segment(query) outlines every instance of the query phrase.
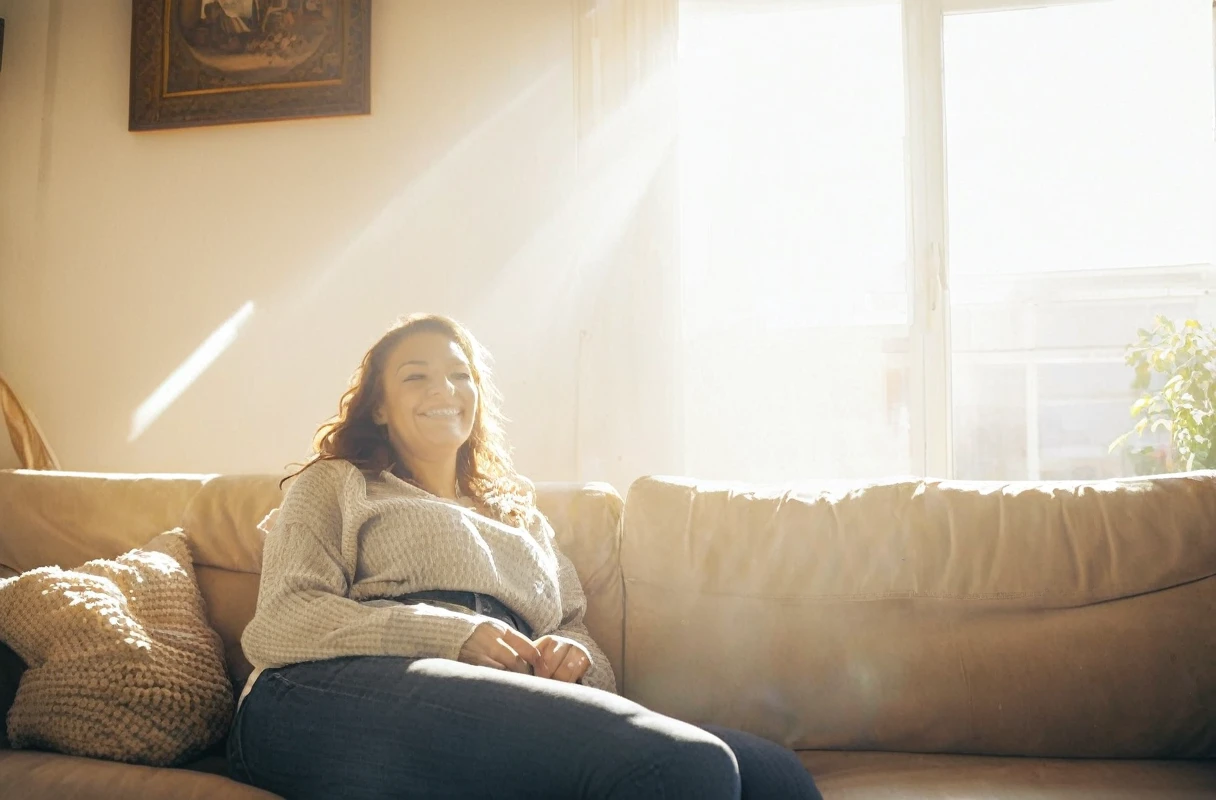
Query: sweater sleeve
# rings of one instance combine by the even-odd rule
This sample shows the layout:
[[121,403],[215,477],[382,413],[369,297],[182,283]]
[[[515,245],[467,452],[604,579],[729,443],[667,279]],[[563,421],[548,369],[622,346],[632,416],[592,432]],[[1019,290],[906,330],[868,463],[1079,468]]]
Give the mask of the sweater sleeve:
[[240,639],[248,661],[259,669],[301,662],[359,655],[457,658],[464,643],[485,618],[424,604],[368,605],[347,597],[352,576],[345,564],[354,562],[343,555],[343,492],[350,474],[345,463],[322,461],[304,470],[287,491],[272,530],[266,534],[257,610]]
[[613,693],[617,692],[613,669],[606,655],[592,637],[584,622],[586,607],[586,597],[575,567],[568,557],[558,547],[554,533],[547,520],[537,513],[538,524],[544,527],[539,534],[550,542],[558,562],[558,577],[562,609],[562,621],[559,627],[553,634],[571,639],[586,647],[590,654],[592,663],[579,683]]

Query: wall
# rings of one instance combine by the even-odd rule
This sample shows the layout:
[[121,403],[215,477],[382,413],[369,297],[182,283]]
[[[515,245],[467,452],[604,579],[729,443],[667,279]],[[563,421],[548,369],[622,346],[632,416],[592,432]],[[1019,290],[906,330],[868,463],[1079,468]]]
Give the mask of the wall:
[[[0,98],[0,368],[38,417],[64,468],[81,470],[271,472],[304,455],[315,426],[333,413],[347,378],[363,352],[395,315],[428,309],[462,318],[494,352],[520,468],[536,479],[609,479],[623,487],[636,474],[678,469],[667,421],[676,402],[671,386],[604,385],[599,376],[631,371],[630,358],[656,364],[651,351],[667,353],[673,323],[661,313],[622,323],[621,313],[652,271],[674,269],[670,232],[648,223],[674,202],[658,167],[636,175],[610,228],[588,231],[586,221],[606,218],[590,190],[601,175],[585,167],[593,147],[579,140],[574,56],[581,3],[558,0],[380,0],[373,11],[373,115],[133,134],[126,131],[131,0],[0,0],[0,14],[8,19]],[[244,307],[229,347],[141,434],[132,428],[135,412],[203,343]],[[609,418],[616,408],[634,417],[624,435],[605,440],[583,417]],[[604,340],[624,336],[624,347]]]

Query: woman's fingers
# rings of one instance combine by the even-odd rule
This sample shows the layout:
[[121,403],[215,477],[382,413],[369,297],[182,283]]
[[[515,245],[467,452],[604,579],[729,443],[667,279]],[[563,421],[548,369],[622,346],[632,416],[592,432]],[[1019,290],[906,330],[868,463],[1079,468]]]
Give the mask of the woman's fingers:
[[541,652],[544,657],[544,673],[541,677],[553,678],[564,661],[571,648],[568,643],[550,639],[546,641],[551,645]]
[[510,669],[516,671],[527,671],[527,667],[516,651],[509,647],[503,640],[507,626],[501,623],[487,621],[478,625],[461,649],[458,659],[463,662],[483,666],[493,665],[501,669]]
[[506,642],[504,637],[500,637],[495,642],[490,653],[490,657],[504,666],[508,670],[524,674],[532,674],[532,666],[511,647]]
[[465,662],[478,666],[481,666],[499,670],[506,670],[506,667],[494,660],[486,656],[477,655],[472,657],[469,661]]
[[579,647],[569,647],[561,664],[553,673],[553,679],[571,683],[577,682],[586,672],[590,665],[590,659]]
[[459,661],[486,666],[491,663],[499,668],[525,674],[533,674],[545,677],[554,677],[553,673],[559,668],[569,649],[569,643],[545,636],[535,643],[505,623],[491,620],[478,625],[461,650]]
[[513,628],[504,625],[500,639],[530,667],[530,671],[539,672],[545,669],[545,662],[541,653],[533,642]]

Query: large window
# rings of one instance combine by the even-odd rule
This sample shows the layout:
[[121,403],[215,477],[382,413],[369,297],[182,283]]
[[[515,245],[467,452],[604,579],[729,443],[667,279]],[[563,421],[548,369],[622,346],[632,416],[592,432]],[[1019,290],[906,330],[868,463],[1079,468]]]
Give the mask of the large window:
[[1097,477],[1132,473],[1138,465],[1108,444],[1131,425],[1132,375],[1122,352],[1156,314],[1216,322],[1216,139],[1211,0],[1114,0],[1022,3],[972,0],[687,0],[681,6],[681,256],[684,285],[687,473],[710,477],[781,480],[915,473],[998,479]]
[[1131,426],[1128,410],[1136,398],[1122,353],[1141,327],[1151,327],[1154,314],[1211,321],[1216,275],[1211,263],[1216,247],[1211,11],[1205,0],[1113,0],[1106,2],[947,16],[945,20],[945,67],[950,269],[952,273],[953,450],[956,473],[967,478],[1087,478],[1123,474],[1135,468],[1125,448],[1108,453],[1109,443]]

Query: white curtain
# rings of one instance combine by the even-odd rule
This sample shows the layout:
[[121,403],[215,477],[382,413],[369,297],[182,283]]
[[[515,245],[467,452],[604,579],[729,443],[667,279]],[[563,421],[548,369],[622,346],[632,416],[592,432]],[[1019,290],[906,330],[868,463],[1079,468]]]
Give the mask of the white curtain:
[[681,301],[678,254],[676,115],[676,52],[679,4],[673,0],[579,0],[576,31],[576,127],[579,140],[579,180],[590,227],[582,238],[576,260],[586,305],[579,349],[577,460],[579,478],[609,481],[623,491],[640,474],[681,472],[683,463],[680,352]]

